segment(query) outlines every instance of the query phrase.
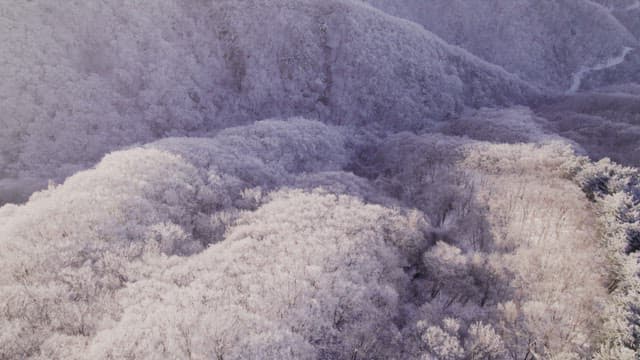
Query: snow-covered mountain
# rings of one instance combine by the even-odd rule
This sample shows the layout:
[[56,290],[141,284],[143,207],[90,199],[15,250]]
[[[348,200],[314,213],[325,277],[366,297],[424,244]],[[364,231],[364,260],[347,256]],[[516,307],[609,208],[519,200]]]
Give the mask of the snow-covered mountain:
[[182,2],[172,0],[135,2],[111,0],[97,3],[68,2],[57,4],[42,1],[22,2],[7,6],[0,19],[9,31],[2,31],[0,102],[3,110],[0,167],[5,177],[39,177],[61,179],[99,160],[108,151],[138,142],[179,135],[200,135],[226,127],[276,116],[304,116],[335,124],[362,125],[376,123],[384,128],[400,130],[420,129],[426,124],[460,112],[465,106],[488,106],[524,103],[537,96],[535,88],[493,65],[448,44],[417,25],[388,16],[356,2],[336,0],[318,2],[309,0]]
[[34,0],[0,4],[0,269],[0,359],[228,359],[569,360],[631,360],[640,357],[640,267],[640,86],[639,3],[635,0],[212,0],[70,1]]
[[[631,13],[636,11],[631,4],[618,5],[613,12],[605,7],[588,0],[516,0],[507,2],[498,0],[366,0],[364,1],[391,14],[414,21],[451,43],[459,46],[490,62],[497,64],[528,81],[560,91],[574,87],[574,75],[584,69],[590,69],[620,56],[626,47],[634,49],[638,47],[637,21],[619,21],[614,14],[624,12],[624,18],[636,19]],[[635,58],[634,66],[638,69],[639,59]]]

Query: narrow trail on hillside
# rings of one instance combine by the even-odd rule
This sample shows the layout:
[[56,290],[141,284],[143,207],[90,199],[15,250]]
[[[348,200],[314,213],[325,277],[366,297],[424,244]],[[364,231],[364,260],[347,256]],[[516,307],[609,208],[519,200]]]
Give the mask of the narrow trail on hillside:
[[583,80],[585,76],[594,71],[598,71],[614,67],[624,62],[627,56],[635,48],[629,47],[624,47],[620,55],[610,58],[605,61],[590,67],[583,66],[573,75],[571,87],[567,90],[567,94],[575,94],[580,88]]

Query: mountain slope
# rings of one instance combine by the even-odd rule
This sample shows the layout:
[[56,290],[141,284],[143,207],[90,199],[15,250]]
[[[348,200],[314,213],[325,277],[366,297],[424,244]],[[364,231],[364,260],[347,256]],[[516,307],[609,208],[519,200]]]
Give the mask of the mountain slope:
[[571,89],[573,75],[583,68],[589,68],[620,55],[624,47],[638,48],[638,39],[613,16],[609,10],[590,1],[582,0],[557,1],[551,0],[517,0],[508,2],[496,0],[426,0],[366,0],[364,1],[391,14],[414,21],[433,32],[452,44],[458,45],[488,61],[497,64],[529,81],[560,91]]
[[0,34],[3,47],[0,90],[0,124],[4,130],[0,136],[0,166],[3,177],[62,178],[93,163],[110,150],[171,135],[199,135],[225,127],[277,116],[303,115],[331,123],[357,125],[377,123],[388,129],[418,129],[428,122],[460,111],[465,106],[496,105],[525,102],[538,95],[534,89],[506,72],[446,43],[418,26],[381,13],[357,2],[337,0],[319,2],[309,0],[182,2],[172,0],[135,2],[111,0],[97,3],[64,2],[55,6],[45,1],[18,2],[0,13],[0,23],[9,30]]
[[[569,177],[579,161],[564,144],[490,144],[435,134],[417,135],[405,132],[371,140],[368,160],[357,157],[356,141],[346,129],[296,118],[289,121],[266,121],[225,130],[211,138],[171,138],[108,155],[93,169],[77,173],[61,185],[35,194],[25,205],[0,207],[0,304],[4,305],[0,315],[0,359],[224,358],[229,359],[357,359],[492,358],[522,358],[530,350],[547,357],[584,358],[598,347],[598,330],[604,319],[592,315],[605,304],[606,290],[602,273],[592,269],[605,267],[597,250],[598,221],[588,199]],[[359,161],[357,175],[345,171]]]
[[640,165],[640,59],[630,15],[640,7],[635,0],[395,1],[363,0],[107,0],[99,2],[29,0],[0,6],[0,199],[0,360],[105,359],[513,360],[554,359],[634,360],[640,357],[640,170],[611,162]]

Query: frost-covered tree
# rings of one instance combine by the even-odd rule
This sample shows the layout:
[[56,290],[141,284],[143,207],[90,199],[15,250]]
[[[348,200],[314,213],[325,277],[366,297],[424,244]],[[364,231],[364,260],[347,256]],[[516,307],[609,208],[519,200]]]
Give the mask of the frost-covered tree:
[[[0,204],[25,202],[0,208],[0,359],[380,359],[519,360],[632,359],[640,354],[640,290],[637,259],[640,246],[640,178],[637,170],[606,159],[595,163],[580,154],[634,163],[640,92],[634,84],[608,86],[593,94],[540,97],[541,90],[518,77],[556,89],[581,90],[636,77],[637,52],[626,47],[638,43],[618,20],[625,1],[588,1],[519,0],[499,5],[497,1],[368,1],[384,12],[356,0],[137,1],[113,0],[91,3],[33,0],[0,7]],[[463,47],[504,67],[495,66],[467,52]]]
[[[363,1],[391,14],[414,21],[440,36],[450,43],[455,44],[492,63],[497,64],[529,81],[563,91],[569,89],[579,70],[604,63],[610,58],[620,56],[625,46],[637,47],[637,40],[631,32],[638,29],[631,24],[638,21],[625,21],[629,28],[624,25],[608,10],[592,1],[580,0],[568,0],[561,2],[550,0],[515,0],[507,3],[495,0],[429,0],[365,0]],[[638,67],[638,59],[630,60],[630,68]],[[625,83],[629,79],[619,76],[617,81]]]
[[604,159],[596,163],[590,163],[585,158],[576,167],[574,179],[585,191],[588,197],[597,204],[603,229],[603,246],[606,258],[607,282],[610,298],[604,309],[603,319],[604,323],[601,329],[601,344],[595,355],[596,359],[630,359],[640,355],[640,311],[637,306],[640,295],[640,285],[638,275],[638,264],[637,260],[638,226],[640,222],[639,199],[640,193],[638,184],[640,184],[637,169],[621,166]]
[[474,360],[484,359],[489,360],[502,359],[505,352],[504,344],[501,338],[491,326],[479,322],[471,325],[469,329],[469,334],[467,339],[465,342],[465,346],[469,359]]
[[118,317],[117,292],[128,284],[146,277],[147,270],[136,270],[137,263],[153,262],[164,256],[189,256],[222,239],[227,228],[233,224],[243,210],[253,210],[263,202],[264,192],[295,181],[296,173],[339,170],[346,161],[341,133],[320,123],[295,119],[289,122],[267,121],[241,128],[227,130],[210,139],[174,139],[111,154],[105,157],[96,168],[73,176],[63,184],[33,195],[27,205],[2,207],[0,233],[0,258],[5,270],[0,277],[2,313],[0,322],[5,331],[1,340],[2,358],[25,357],[36,354],[53,339],[65,340],[70,336],[91,337],[106,319]]
[[455,334],[451,334],[444,331],[438,327],[430,327],[424,332],[423,339],[430,351],[437,359],[448,360],[452,360],[463,359],[464,351],[460,343]]
[[271,200],[253,213],[247,213],[229,233],[226,239],[194,257],[167,269],[157,268],[158,273],[123,290],[121,298],[124,313],[121,320],[100,332],[92,339],[90,350],[93,357],[184,357],[253,358],[337,358],[341,359],[388,358],[399,348],[397,329],[393,322],[404,299],[408,277],[402,270],[408,252],[416,248],[423,239],[424,222],[412,215],[363,203],[353,198],[317,192],[288,191],[271,194]]
[[[204,1],[184,2],[172,0],[131,2],[111,0],[95,3],[49,2],[38,0],[3,6],[0,21],[4,30],[0,36],[0,79],[0,108],[4,109],[0,121],[0,175],[45,186],[48,178],[60,180],[97,162],[106,153],[132,144],[172,136],[201,136],[220,129],[274,117],[306,116],[335,124],[362,125],[376,123],[386,129],[417,129],[433,119],[461,111],[463,107],[519,103],[538,96],[538,92],[523,81],[447,43],[418,26],[384,14],[353,0]],[[20,190],[32,191],[33,185]]]

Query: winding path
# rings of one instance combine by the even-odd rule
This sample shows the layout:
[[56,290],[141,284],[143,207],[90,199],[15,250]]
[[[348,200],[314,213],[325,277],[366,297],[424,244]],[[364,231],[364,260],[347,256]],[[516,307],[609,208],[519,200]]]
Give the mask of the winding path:
[[634,48],[628,47],[624,47],[620,55],[610,58],[605,61],[589,67],[583,66],[573,75],[571,87],[567,91],[568,94],[573,94],[577,92],[580,88],[582,81],[587,74],[594,71],[598,71],[614,67],[620,64],[625,61],[626,57]]

